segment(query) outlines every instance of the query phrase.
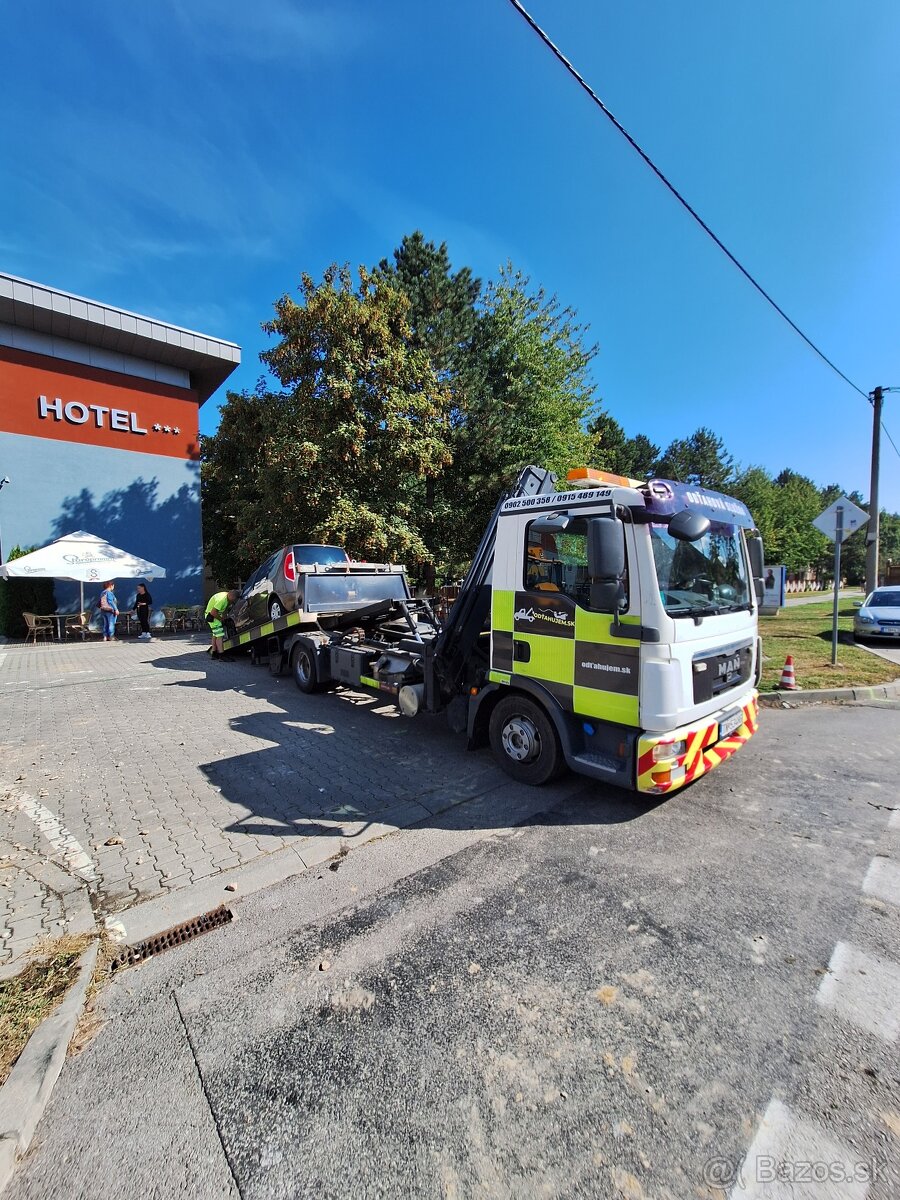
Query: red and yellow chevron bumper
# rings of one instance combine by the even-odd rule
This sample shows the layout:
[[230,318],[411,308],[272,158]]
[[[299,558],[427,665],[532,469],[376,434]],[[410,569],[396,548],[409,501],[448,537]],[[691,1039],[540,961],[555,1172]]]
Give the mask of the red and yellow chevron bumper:
[[736,710],[727,710],[712,719],[708,718],[698,725],[686,726],[661,736],[646,733],[638,741],[637,791],[652,794],[663,794],[677,789],[705,774],[728,758],[751,738],[758,728],[758,699],[755,691],[749,700],[739,708],[743,718],[736,728],[721,737],[720,725],[730,716],[737,720]]

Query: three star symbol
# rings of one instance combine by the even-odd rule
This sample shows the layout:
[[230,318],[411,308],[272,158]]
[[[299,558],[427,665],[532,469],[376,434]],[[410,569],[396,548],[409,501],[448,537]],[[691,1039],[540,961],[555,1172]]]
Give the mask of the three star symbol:
[[153,426],[153,432],[163,432],[167,434],[179,435],[181,431],[179,427],[176,426],[162,425],[156,422]]

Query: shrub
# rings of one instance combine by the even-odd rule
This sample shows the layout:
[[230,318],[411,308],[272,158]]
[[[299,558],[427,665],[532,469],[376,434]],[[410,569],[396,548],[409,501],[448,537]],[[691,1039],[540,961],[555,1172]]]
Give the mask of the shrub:
[[[10,638],[24,638],[27,628],[22,613],[29,612],[44,614],[55,611],[54,581],[50,579],[34,578],[16,578],[0,581],[0,633]],[[22,548],[16,545],[10,552],[7,562],[28,554],[37,547]]]

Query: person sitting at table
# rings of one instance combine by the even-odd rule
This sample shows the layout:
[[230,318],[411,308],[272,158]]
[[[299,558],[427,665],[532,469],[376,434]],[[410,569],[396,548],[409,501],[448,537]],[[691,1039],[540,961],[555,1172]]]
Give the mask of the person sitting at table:
[[137,584],[137,592],[132,611],[138,618],[142,630],[138,640],[146,641],[151,640],[150,625],[149,625],[152,602],[152,597],[145,584],[142,582]]

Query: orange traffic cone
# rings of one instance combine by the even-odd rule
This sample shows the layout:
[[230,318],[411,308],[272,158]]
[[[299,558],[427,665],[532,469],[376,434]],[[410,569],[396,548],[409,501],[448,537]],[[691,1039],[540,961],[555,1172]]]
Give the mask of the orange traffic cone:
[[793,659],[791,655],[787,655],[779,686],[780,689],[789,690],[797,690],[797,685],[795,679]]

